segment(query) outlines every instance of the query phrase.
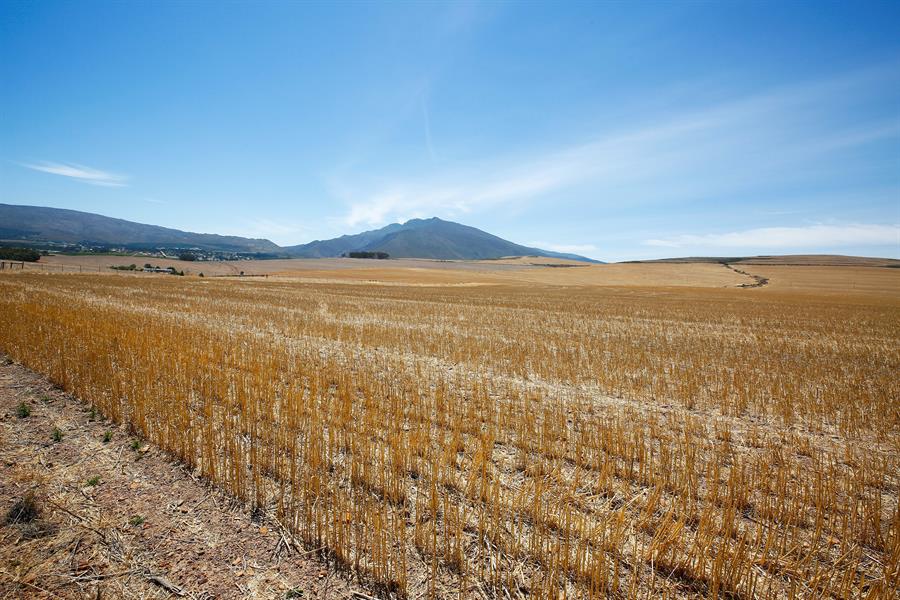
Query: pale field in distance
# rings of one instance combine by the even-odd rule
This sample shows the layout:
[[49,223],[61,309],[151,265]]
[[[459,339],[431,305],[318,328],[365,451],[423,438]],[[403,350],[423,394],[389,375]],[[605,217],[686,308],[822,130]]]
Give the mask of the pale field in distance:
[[92,273],[160,277],[165,275],[114,271],[108,267],[135,264],[140,267],[147,263],[165,268],[172,266],[188,275],[223,276],[238,276],[242,270],[247,275],[263,275],[332,281],[393,282],[413,284],[534,284],[589,286],[628,286],[632,285],[726,287],[746,282],[747,278],[715,264],[610,264],[600,265],[566,260],[529,257],[483,261],[443,261],[419,259],[368,260],[364,259],[285,259],[277,260],[194,262],[140,257],[103,255],[83,256],[55,255],[42,258],[38,264],[26,263],[25,271],[36,272]]
[[[433,285],[487,285],[492,284],[608,287],[732,287],[751,282],[750,278],[713,263],[632,263],[592,264],[568,260],[539,257],[521,257],[482,261],[442,261],[418,259],[393,259],[385,261],[360,259],[293,259],[250,261],[188,262],[177,260],[107,255],[85,256],[56,255],[42,258],[38,264],[26,264],[26,272],[96,273],[160,278],[166,275],[133,273],[110,270],[110,266],[148,263],[165,268],[171,266],[194,277],[201,272],[208,276],[265,275],[327,282],[331,281]],[[770,284],[758,291],[810,291],[826,293],[900,296],[900,269],[884,268],[900,262],[887,259],[856,259],[845,257],[799,257],[766,257],[733,265],[742,270],[769,278]]]
[[[626,264],[555,267],[500,261],[464,262],[325,260],[182,264],[188,269],[213,273],[271,274],[270,278],[205,278],[156,275],[46,275],[31,271],[0,276],[0,349],[168,451],[214,483],[272,515],[338,569],[371,582],[386,596],[501,598],[702,598],[894,598],[900,578],[900,270],[874,267],[741,265],[737,268],[771,279],[764,288],[739,289],[751,279],[717,264]],[[140,262],[120,257],[79,257],[96,265]]]

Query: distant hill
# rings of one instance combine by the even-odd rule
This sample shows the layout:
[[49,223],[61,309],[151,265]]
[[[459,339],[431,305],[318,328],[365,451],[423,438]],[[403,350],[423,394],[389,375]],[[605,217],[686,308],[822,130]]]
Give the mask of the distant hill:
[[382,239],[388,234],[403,228],[401,224],[392,224],[378,230],[364,232],[357,234],[344,235],[337,238],[326,240],[317,240],[309,243],[286,247],[282,249],[290,256],[300,258],[323,258],[338,257],[351,251],[364,250],[370,245]]
[[72,210],[42,207],[0,204],[0,241],[47,242],[124,247],[128,249],[179,248],[196,248],[209,251],[264,254],[268,257],[320,258],[337,257],[356,251],[389,253],[390,257],[470,260],[499,258],[510,256],[536,256],[592,262],[600,262],[577,255],[553,252],[519,245],[472,227],[436,218],[411,220],[401,224],[395,223],[377,230],[283,248],[268,240],[188,232]]
[[866,257],[839,255],[761,255],[759,256],[712,257],[687,257],[659,259],[628,262],[649,263],[720,263],[754,265],[811,266],[859,266],[900,268],[900,260],[888,258]]
[[354,251],[385,252],[395,258],[422,258],[456,260],[469,260],[499,258],[509,256],[538,256],[592,262],[600,262],[579,255],[553,252],[519,245],[473,227],[436,218],[426,219],[413,219],[401,224],[392,224],[380,229],[337,238],[284,248],[285,252],[294,257],[334,257]]
[[122,246],[133,249],[163,247],[180,247],[231,252],[281,254],[281,248],[269,240],[187,232],[158,226],[142,224],[80,211],[43,207],[0,204],[0,239],[11,241],[83,243]]

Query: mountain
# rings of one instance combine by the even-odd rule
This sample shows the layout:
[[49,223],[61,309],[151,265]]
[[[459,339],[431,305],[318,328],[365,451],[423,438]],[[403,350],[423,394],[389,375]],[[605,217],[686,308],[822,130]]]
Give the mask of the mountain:
[[466,260],[499,258],[506,256],[538,256],[569,259],[591,262],[599,262],[579,255],[553,252],[520,245],[472,227],[434,217],[429,219],[413,219],[401,224],[392,224],[380,229],[337,238],[284,248],[285,253],[293,257],[334,257],[354,251],[385,252],[395,258],[418,258]]
[[141,224],[124,220],[73,210],[31,206],[0,204],[0,239],[15,241],[44,241],[123,246],[133,249],[165,247],[197,248],[216,251],[251,253],[282,254],[280,247],[268,240],[187,232],[158,226]]
[[578,255],[553,252],[519,245],[472,227],[436,218],[411,220],[401,224],[397,223],[375,230],[283,248],[268,240],[189,232],[139,223],[73,210],[31,206],[0,204],[0,240],[11,242],[51,242],[99,246],[116,246],[134,250],[160,248],[196,248],[207,251],[262,254],[266,257],[322,258],[339,256],[354,251],[386,252],[392,257],[444,259],[488,259],[509,256],[537,256],[593,262],[598,262]]
[[361,250],[382,239],[386,235],[402,229],[403,225],[393,224],[378,230],[368,231],[357,234],[346,235],[327,240],[317,240],[306,244],[284,247],[283,250],[290,256],[300,258],[318,258],[337,257],[352,251]]

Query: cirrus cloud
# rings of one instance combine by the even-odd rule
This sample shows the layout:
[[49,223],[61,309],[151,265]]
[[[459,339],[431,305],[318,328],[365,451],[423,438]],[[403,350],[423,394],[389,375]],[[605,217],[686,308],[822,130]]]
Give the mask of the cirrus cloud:
[[[378,226],[419,216],[455,217],[507,205],[558,201],[601,207],[675,204],[704,198],[740,196],[783,186],[792,190],[804,185],[822,187],[823,174],[841,167],[852,177],[851,166],[876,144],[896,144],[900,138],[900,122],[895,114],[856,112],[846,119],[844,101],[858,102],[883,95],[883,89],[900,81],[894,64],[858,70],[823,79],[794,83],[737,96],[725,94],[722,100],[700,103],[676,110],[645,114],[619,126],[596,129],[585,127],[587,135],[574,134],[568,143],[518,148],[494,155],[465,157],[420,170],[386,167],[373,174],[363,170],[327,178],[330,195],[347,205],[344,224]],[[718,88],[697,87],[696,97],[717,96]],[[428,114],[425,138],[429,140],[433,123]]]
[[644,245],[669,248],[697,247],[736,248],[764,248],[768,249],[852,246],[884,246],[893,244],[900,247],[900,225],[858,224],[835,225],[815,224],[814,225],[790,227],[764,227],[731,232],[699,235],[687,234],[658,239],[645,240]]
[[541,241],[529,242],[530,246],[556,252],[578,254],[590,256],[600,250],[595,244],[563,244]]
[[117,174],[72,163],[59,163],[43,161],[39,163],[20,163],[25,167],[37,171],[62,176],[93,185],[107,187],[126,187],[128,177]]

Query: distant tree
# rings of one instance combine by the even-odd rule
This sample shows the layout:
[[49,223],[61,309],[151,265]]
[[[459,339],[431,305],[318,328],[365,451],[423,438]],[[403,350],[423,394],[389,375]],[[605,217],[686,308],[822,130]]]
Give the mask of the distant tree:
[[389,258],[389,254],[385,252],[353,251],[348,253],[350,258],[375,259],[385,259]]
[[5,247],[0,249],[0,259],[18,261],[31,262],[35,262],[39,261],[41,255],[38,251],[26,248],[14,247]]
[[179,259],[183,261],[196,261],[197,259],[196,255],[192,253],[188,252],[184,252],[179,254]]

